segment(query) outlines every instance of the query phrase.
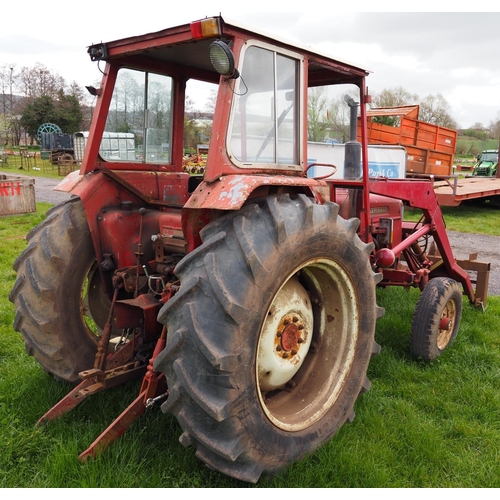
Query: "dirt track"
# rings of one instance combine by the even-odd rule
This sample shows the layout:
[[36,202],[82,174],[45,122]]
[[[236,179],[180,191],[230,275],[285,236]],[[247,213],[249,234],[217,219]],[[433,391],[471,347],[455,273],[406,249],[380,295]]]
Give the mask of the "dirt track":
[[[457,259],[467,259],[471,253],[478,253],[478,261],[491,262],[491,269],[489,285],[489,295],[500,295],[500,237],[477,234],[463,233],[448,231],[449,239],[455,255]],[[69,198],[68,194],[52,190],[60,180],[54,179],[35,177],[35,183],[36,201],[41,201],[56,204],[61,202]]]
[[448,231],[448,236],[456,259],[467,259],[471,253],[478,253],[477,261],[490,262],[491,266],[489,282],[489,295],[500,295],[500,236],[492,236],[479,234],[463,233]]

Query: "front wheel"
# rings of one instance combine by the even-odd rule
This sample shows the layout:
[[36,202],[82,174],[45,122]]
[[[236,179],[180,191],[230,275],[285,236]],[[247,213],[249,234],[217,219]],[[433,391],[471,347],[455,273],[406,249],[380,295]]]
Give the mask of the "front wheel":
[[203,244],[180,262],[175,271],[182,284],[177,294],[160,311],[159,318],[168,328],[167,346],[155,361],[155,369],[166,373],[170,394],[162,410],[174,413],[184,431],[180,439],[184,445],[193,445],[197,450],[197,456],[210,467],[241,480],[255,483],[263,472],[275,472],[316,449],[334,435],[345,421],[354,416],[353,406],[358,395],[369,388],[366,372],[370,358],[377,349],[374,339],[375,321],[382,311],[375,303],[375,286],[379,276],[372,272],[369,260],[371,246],[362,243],[356,233],[358,219],[346,221],[338,216],[338,206],[334,204],[317,205],[303,195],[293,198],[286,195],[270,197],[214,221],[202,231]]
[[461,319],[463,298],[460,284],[451,278],[437,277],[430,280],[423,290],[417,303],[413,318],[411,333],[411,351],[416,358],[420,358],[427,362],[431,362],[441,355],[444,350],[453,342],[457,335]]

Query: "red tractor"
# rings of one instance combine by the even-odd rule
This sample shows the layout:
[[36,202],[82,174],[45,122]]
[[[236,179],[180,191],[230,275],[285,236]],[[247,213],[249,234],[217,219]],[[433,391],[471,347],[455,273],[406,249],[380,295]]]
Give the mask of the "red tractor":
[[[39,420],[45,422],[64,414],[88,396],[135,377],[144,377],[139,396],[80,457],[94,456],[117,437],[148,407],[161,404],[162,411],[174,413],[182,429],[181,444],[194,446],[198,457],[210,467],[242,481],[256,482],[262,474],[278,471],[324,444],[353,415],[356,398],[371,387],[366,375],[370,358],[380,350],[374,339],[376,321],[384,312],[376,303],[376,286],[418,287],[422,290],[411,332],[412,353],[428,361],[437,358],[456,336],[460,323],[463,293],[473,305],[485,304],[489,265],[476,262],[459,263],[454,259],[430,180],[370,178],[366,125],[367,90],[365,69],[212,17],[155,33],[89,46],[88,53],[103,72],[101,87],[88,87],[97,100],[81,168],[66,178],[58,188],[74,194],[70,200],[50,209],[45,220],[28,235],[28,246],[16,262],[17,280],[9,298],[16,306],[15,329],[23,335],[29,353],[53,376],[78,385]],[[345,100],[351,111],[351,140],[346,143],[343,166],[308,156],[308,90],[318,86],[352,95]],[[187,91],[194,83],[218,88],[208,155],[189,162],[184,155]],[[419,223],[403,221],[404,205],[423,210]],[[114,134],[127,133],[127,147],[113,149]],[[466,267],[478,272],[475,290]],[[312,175],[313,167],[327,169],[320,177]],[[361,125],[361,143],[356,140],[357,120]]]

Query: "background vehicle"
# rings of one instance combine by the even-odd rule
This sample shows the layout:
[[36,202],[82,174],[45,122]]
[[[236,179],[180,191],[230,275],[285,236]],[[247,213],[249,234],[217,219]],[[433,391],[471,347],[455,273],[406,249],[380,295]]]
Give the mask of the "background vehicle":
[[[130,133],[108,132],[104,132],[101,141],[101,145],[99,153],[104,160],[134,160],[136,156],[136,149],[135,145],[134,134]],[[88,131],[74,133],[75,153],[75,160],[80,163],[82,162],[86,145],[89,135]]]
[[[369,178],[367,134],[365,69],[257,33],[215,17],[166,30],[89,47],[90,58],[106,66],[80,171],[70,174],[59,187],[76,196],[51,210],[44,222],[30,233],[28,247],[15,263],[18,278],[10,296],[17,309],[15,328],[23,334],[28,350],[50,374],[79,384],[40,419],[41,423],[61,416],[88,396],[139,375],[144,378],[138,397],[79,458],[92,457],[116,438],[148,407],[160,402],[163,411],[174,413],[182,429],[181,444],[195,446],[197,456],[210,467],[240,480],[256,482],[263,473],[274,473],[322,445],[353,415],[356,397],[371,387],[366,375],[369,359],[380,350],[374,339],[376,320],[385,312],[376,305],[376,286],[418,287],[422,290],[411,332],[414,356],[433,361],[457,336],[464,293],[472,304],[485,305],[489,265],[475,262],[458,264],[453,257],[435,195],[429,180]],[[308,161],[307,126],[307,89],[318,85],[357,93],[359,99],[345,98],[351,113],[351,138],[345,147],[344,178],[335,178],[336,165]],[[203,175],[191,175],[183,170],[183,138],[187,81],[194,80],[219,85],[209,150]],[[118,127],[133,132],[137,153],[133,157],[103,159],[99,153],[105,132],[116,132]],[[423,210],[419,224],[403,221],[403,204]],[[465,268],[468,264],[483,276],[474,289]],[[315,166],[328,168],[321,178],[307,176]],[[123,101],[125,87],[143,97]],[[361,143],[356,140],[358,109],[361,123]]]
[[498,150],[485,150],[477,157],[478,161],[474,166],[472,172],[472,176],[496,176],[497,172],[498,164]]
[[49,126],[58,127],[53,124],[44,124],[39,128],[43,130],[38,132],[38,136],[41,148],[42,157],[46,156],[50,160],[52,164],[56,165],[59,158],[63,157],[66,159],[73,159],[74,151],[74,139],[73,134],[62,133],[59,128],[59,131],[42,131],[45,130],[49,130]]

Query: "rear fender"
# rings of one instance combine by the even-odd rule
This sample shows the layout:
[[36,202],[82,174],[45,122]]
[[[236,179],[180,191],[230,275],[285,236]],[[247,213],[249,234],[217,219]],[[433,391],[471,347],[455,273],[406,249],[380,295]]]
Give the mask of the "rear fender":
[[247,201],[278,193],[303,193],[309,196],[314,196],[319,203],[329,200],[329,189],[326,182],[310,178],[283,176],[228,175],[210,183],[204,181],[200,183],[187,202],[182,212],[182,225],[187,245],[187,252],[192,251],[201,244],[200,232],[203,227],[213,220],[230,211],[239,210]]
[[187,202],[184,208],[193,209],[239,210],[248,199],[271,193],[288,192],[298,192],[311,194],[317,190],[328,187],[326,181],[310,178],[286,176],[229,175],[210,183],[202,181]]

